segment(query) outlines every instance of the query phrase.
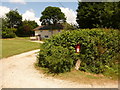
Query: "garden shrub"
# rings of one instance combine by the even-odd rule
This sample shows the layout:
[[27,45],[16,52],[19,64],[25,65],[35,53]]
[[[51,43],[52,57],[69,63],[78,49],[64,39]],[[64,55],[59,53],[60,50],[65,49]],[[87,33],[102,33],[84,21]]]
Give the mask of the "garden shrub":
[[2,31],[2,38],[13,38],[17,35],[15,33],[16,29],[14,28],[3,28]]
[[46,49],[46,52],[45,50],[41,50],[39,56],[40,61],[39,64],[41,66],[49,68],[49,71],[52,72],[56,73],[60,73],[68,71],[70,71],[70,70],[73,66],[73,61],[75,61],[71,58],[69,50],[66,48],[64,48],[60,46],[53,46],[49,49]]
[[[83,30],[65,31],[53,36],[49,39],[48,38],[42,46],[43,49],[40,51],[39,58],[38,56],[40,66],[48,68],[51,70],[51,71],[59,73],[58,72],[70,71],[70,68],[74,66],[77,59],[80,59],[81,61],[80,70],[88,72],[97,73],[103,73],[110,69],[111,68],[113,72],[117,73],[117,68],[116,68],[119,62],[118,63],[118,59],[115,58],[119,56],[119,49],[120,51],[119,44],[120,46],[119,39],[120,39],[119,30],[107,29],[81,29]],[[77,45],[79,43],[81,47],[80,53],[76,54],[75,51],[75,45]],[[61,64],[65,61],[65,62],[69,62],[69,65],[66,63],[64,68],[64,64]],[[54,68],[56,69],[53,69]]]

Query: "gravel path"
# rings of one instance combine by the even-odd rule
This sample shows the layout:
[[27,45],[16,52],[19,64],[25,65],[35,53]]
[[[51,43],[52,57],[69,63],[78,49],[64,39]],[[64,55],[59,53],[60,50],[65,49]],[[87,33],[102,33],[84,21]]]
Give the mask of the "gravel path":
[[63,80],[55,79],[51,77],[45,77],[44,75],[34,68],[34,65],[33,65],[36,60],[36,53],[34,53],[39,51],[40,50],[36,50],[32,51],[24,53],[7,58],[1,59],[0,62],[0,88],[117,88],[118,86],[117,84],[113,85],[114,84],[108,84],[103,86],[93,85],[84,85],[73,82]]

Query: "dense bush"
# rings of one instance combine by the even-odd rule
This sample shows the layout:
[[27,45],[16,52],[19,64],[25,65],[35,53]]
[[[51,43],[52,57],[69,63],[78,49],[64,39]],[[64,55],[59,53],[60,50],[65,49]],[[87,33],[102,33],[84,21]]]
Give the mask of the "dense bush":
[[14,28],[3,28],[2,31],[2,38],[13,38],[17,35],[15,33],[16,29]]
[[[66,31],[59,34],[53,36],[49,39],[45,41],[45,42],[42,46],[43,49],[41,50],[38,58],[39,60],[39,65],[43,67],[49,68],[52,72],[59,72],[70,71],[71,67],[73,67],[74,66],[77,59],[80,59],[81,61],[80,70],[95,73],[103,73],[108,70],[113,70],[113,72],[118,73],[118,67],[117,69],[118,60],[117,58],[119,54],[119,41],[120,37],[119,32],[118,30],[100,29],[84,29],[82,30]],[[81,47],[81,49],[80,54],[79,52],[77,56],[75,53],[75,45],[79,43]]]
[[75,61],[71,58],[69,50],[66,48],[64,48],[60,46],[54,46],[49,49],[41,50],[40,55],[39,59],[40,57],[40,63],[39,61],[40,66],[46,67],[49,68],[50,71],[53,72],[58,73],[67,71],[71,71],[70,70],[73,65],[73,61]]

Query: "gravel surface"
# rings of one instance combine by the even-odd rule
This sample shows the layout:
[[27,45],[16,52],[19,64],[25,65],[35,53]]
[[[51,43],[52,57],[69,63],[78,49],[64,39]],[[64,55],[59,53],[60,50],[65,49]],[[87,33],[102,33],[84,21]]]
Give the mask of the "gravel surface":
[[62,80],[56,79],[52,77],[45,77],[44,74],[40,73],[39,71],[35,69],[34,64],[36,61],[36,55],[39,50],[35,50],[28,52],[17,55],[10,57],[1,59],[0,62],[0,88],[116,88],[119,86],[116,84],[108,84],[100,86],[96,85],[89,85],[81,84],[73,82]]

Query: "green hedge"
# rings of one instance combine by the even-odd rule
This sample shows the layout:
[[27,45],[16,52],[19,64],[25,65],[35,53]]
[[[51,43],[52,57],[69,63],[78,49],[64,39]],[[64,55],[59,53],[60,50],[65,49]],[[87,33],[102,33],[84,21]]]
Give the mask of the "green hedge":
[[[101,29],[83,29],[81,30],[65,31],[56,35],[52,36],[51,38],[46,40],[44,44],[41,46],[42,50],[40,52],[38,57],[39,63],[40,66],[48,68],[51,71],[57,73],[61,72],[70,71],[73,66],[74,66],[77,59],[80,59],[81,61],[80,70],[88,72],[97,73],[104,73],[104,72],[112,69],[114,73],[117,73],[118,75],[118,67],[117,69],[118,61],[118,57],[120,48],[119,47],[119,38],[120,40],[119,30]],[[75,45],[79,43],[81,47],[81,49],[80,53],[76,54],[75,51]]]
[[39,61],[40,66],[46,67],[49,68],[50,72],[54,72],[57,73],[61,72],[61,73],[66,71],[70,71],[70,70],[73,66],[73,60],[74,59],[70,58],[70,53],[68,49],[66,48],[64,48],[60,46],[52,46],[54,47],[50,47],[52,48],[48,50],[47,49],[45,50],[47,51],[41,50],[40,55],[39,59],[40,57],[40,63]]
[[2,38],[13,38],[17,35],[15,33],[16,29],[14,28],[2,28]]

